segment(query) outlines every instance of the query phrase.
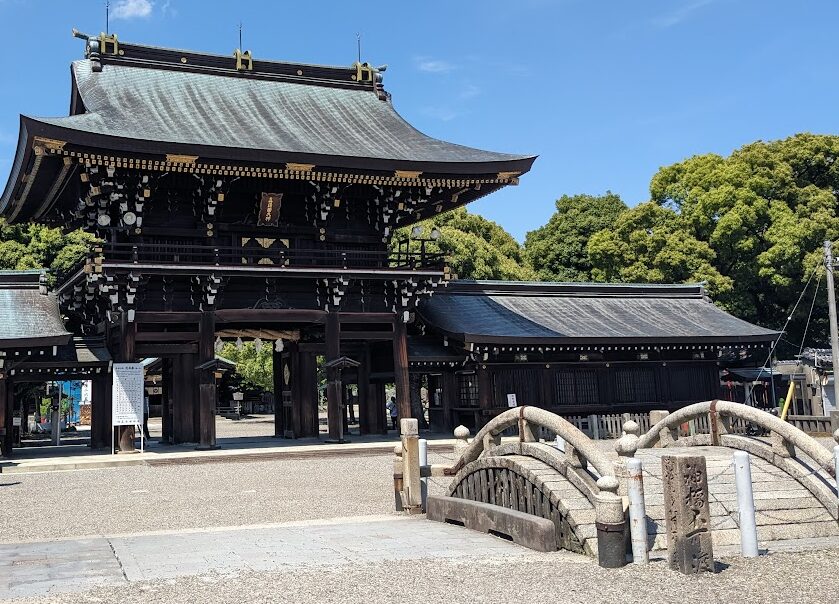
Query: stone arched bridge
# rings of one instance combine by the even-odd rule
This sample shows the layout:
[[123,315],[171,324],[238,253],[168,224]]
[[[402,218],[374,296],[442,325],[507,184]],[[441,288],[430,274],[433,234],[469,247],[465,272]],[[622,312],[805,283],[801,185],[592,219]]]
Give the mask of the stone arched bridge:
[[[752,473],[759,539],[763,542],[799,538],[839,536],[839,515],[833,455],[825,446],[795,427],[764,411],[727,401],[710,401],[685,407],[656,423],[647,433],[640,436],[636,422],[626,422],[623,435],[610,452],[603,441],[594,441],[563,418],[536,407],[519,407],[506,411],[489,422],[468,442],[468,431],[458,428],[455,463],[433,466],[425,473],[448,482],[444,496],[429,498],[428,517],[506,536],[525,545],[544,550],[567,549],[609,561],[627,552],[626,460],[633,456],[642,459],[649,548],[666,549],[660,456],[685,451],[706,456],[713,541],[718,545],[738,544],[740,537],[732,458],[733,450],[745,450],[752,455]],[[416,492],[411,493],[412,463],[404,444],[412,438],[409,434],[403,438],[402,459],[397,462],[402,502],[410,510],[420,504]],[[706,432],[682,438],[681,426],[692,420]],[[770,435],[765,439],[745,435],[756,426]],[[500,435],[514,432],[518,437],[502,439]],[[555,435],[565,448],[561,451],[553,441]]]

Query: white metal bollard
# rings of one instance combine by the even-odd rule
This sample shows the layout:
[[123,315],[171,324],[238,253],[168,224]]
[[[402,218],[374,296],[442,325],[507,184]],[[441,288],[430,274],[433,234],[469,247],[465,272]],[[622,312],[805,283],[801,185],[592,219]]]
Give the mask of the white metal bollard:
[[[427,439],[419,439],[418,443],[419,445],[419,462],[421,473],[421,475],[423,471],[428,465],[428,452]],[[428,478],[423,476],[420,480],[421,492],[421,500],[422,510],[425,512],[428,493]]]
[[647,545],[647,533],[642,464],[640,459],[630,458],[625,462],[628,473],[628,485],[629,515],[633,560],[634,564],[648,564],[649,560]]
[[565,451],[565,441],[561,436],[557,435],[556,434],[555,443],[555,447],[560,451],[564,453]]
[[837,487],[837,497],[839,497],[839,445],[835,445],[833,450],[834,456],[834,461],[835,479]]
[[754,501],[750,465],[750,455],[744,451],[735,451],[734,456],[734,464],[741,539],[741,552],[744,557],[758,557],[758,548]]

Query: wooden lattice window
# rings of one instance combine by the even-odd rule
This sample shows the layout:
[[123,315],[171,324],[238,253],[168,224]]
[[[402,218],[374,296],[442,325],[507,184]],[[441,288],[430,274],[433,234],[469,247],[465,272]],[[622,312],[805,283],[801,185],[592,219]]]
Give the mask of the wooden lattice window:
[[659,402],[658,390],[656,386],[655,372],[652,367],[627,367],[614,369],[615,391],[616,402],[623,403]]
[[477,375],[474,372],[470,373],[458,373],[459,406],[464,407],[478,407],[479,403],[477,379]]
[[560,369],[555,372],[555,379],[557,398],[556,404],[561,405],[594,404],[599,403],[599,389],[597,372],[593,369]]

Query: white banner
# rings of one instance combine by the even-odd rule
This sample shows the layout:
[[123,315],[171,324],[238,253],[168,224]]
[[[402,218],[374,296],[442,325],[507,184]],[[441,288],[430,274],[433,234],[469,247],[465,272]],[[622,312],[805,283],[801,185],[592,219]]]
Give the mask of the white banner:
[[142,363],[113,363],[112,417],[112,426],[131,425],[142,425],[144,418],[144,373]]

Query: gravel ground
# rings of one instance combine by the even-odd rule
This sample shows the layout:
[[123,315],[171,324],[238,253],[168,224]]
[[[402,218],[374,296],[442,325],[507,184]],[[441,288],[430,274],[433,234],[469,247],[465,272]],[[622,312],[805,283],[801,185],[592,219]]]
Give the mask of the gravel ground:
[[[763,604],[784,604],[834,602],[839,588],[839,550],[795,554],[781,553],[750,560],[734,558],[721,560],[717,574],[687,577],[669,570],[663,562],[656,562],[645,568],[633,566],[612,570],[602,569],[586,558],[565,553],[532,554],[512,559],[484,558],[470,561],[430,560],[333,567],[290,567],[283,572],[197,576],[171,581],[133,584],[37,599],[14,600],[19,603],[31,602],[81,603],[98,602],[189,603],[292,602],[296,604],[335,602],[357,603],[398,602],[404,603],[457,602],[555,601],[565,604],[618,603],[659,604],[663,602],[694,604],[759,602]],[[819,580],[799,580],[803,571]]]
[[[367,515],[393,514],[392,455],[358,456],[184,465],[140,466],[93,470],[0,475],[0,499],[4,510],[0,517],[0,542],[5,543],[94,535],[107,535],[187,528],[244,525]],[[437,463],[443,459],[433,454],[430,461]]]

